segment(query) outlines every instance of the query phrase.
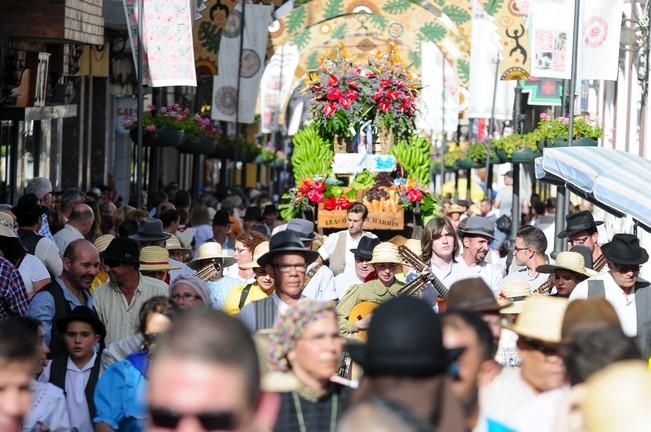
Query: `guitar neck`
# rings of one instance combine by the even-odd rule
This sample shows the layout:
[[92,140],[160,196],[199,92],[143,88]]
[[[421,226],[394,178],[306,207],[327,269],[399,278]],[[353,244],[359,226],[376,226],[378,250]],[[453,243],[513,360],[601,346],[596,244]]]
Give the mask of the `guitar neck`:
[[429,282],[431,282],[434,287],[439,293],[443,298],[447,299],[449,293],[449,289],[432,273],[431,272],[431,277],[429,277]]
[[[417,272],[422,273],[425,269],[429,267],[428,264],[422,261],[421,258],[414,254],[414,253],[404,246],[400,246],[399,251],[404,260],[408,262]],[[447,298],[449,291],[447,287],[431,272],[427,276],[427,281],[430,282],[443,298]]]

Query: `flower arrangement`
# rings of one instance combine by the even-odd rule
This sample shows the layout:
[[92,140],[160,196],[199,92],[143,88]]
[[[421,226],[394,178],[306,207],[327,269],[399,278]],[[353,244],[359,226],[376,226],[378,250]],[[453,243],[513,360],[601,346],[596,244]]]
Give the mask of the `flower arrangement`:
[[[488,148],[487,143],[477,141],[470,144],[467,151],[465,155],[466,158],[470,158],[474,163],[481,163],[485,162],[488,152]],[[495,151],[491,146],[489,159],[492,159],[496,157]]]
[[[192,115],[189,108],[184,108],[177,104],[161,107],[158,112],[155,105],[149,105],[142,117],[144,131],[150,133],[156,133],[160,128],[165,127],[184,131],[187,137],[215,139],[219,138],[222,134],[220,130],[209,117],[205,117],[199,114]],[[132,120],[128,120],[124,125],[126,129],[134,129],[137,123]]]
[[221,129],[216,126],[212,119],[208,117],[204,117],[198,113],[193,116],[194,126],[186,130],[186,134],[190,135],[191,137],[195,137],[209,139],[213,140],[219,138],[222,134]]
[[350,200],[344,196],[337,197],[337,199],[333,196],[329,198],[324,202],[324,210],[347,210],[352,204]]
[[[565,117],[552,118],[548,113],[541,113],[537,128],[533,131],[538,141],[542,141],[547,140],[552,141],[558,138],[562,138],[567,139],[569,132],[569,119]],[[573,135],[573,139],[586,138],[599,139],[603,134],[603,129],[597,126],[594,121],[590,120],[588,117],[574,116]]]

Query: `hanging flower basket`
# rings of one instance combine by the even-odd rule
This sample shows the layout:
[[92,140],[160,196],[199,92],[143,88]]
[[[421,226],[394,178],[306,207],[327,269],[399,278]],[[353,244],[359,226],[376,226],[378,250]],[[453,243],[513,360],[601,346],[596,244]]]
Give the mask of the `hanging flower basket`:
[[529,148],[522,148],[517,150],[512,153],[511,160],[514,163],[527,163],[532,162],[535,158],[540,156],[540,152],[537,151],[535,152]]
[[[147,146],[168,147],[179,147],[183,141],[185,131],[167,126],[162,126],[155,131],[155,132],[143,131],[143,145]],[[137,127],[130,130],[130,135],[134,143],[137,143]]]
[[178,148],[179,152],[183,153],[198,154],[202,154],[206,155],[211,154],[216,150],[217,144],[214,139],[198,137],[190,137],[186,136],[182,143]]
[[456,167],[459,169],[467,170],[475,167],[475,162],[470,158],[463,158],[465,159],[460,159],[456,161]]

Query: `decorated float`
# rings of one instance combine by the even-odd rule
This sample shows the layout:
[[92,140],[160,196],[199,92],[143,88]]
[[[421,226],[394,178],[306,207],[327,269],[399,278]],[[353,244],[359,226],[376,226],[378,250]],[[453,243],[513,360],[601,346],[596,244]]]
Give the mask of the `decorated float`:
[[439,212],[439,207],[430,190],[430,173],[431,143],[416,132],[415,124],[417,85],[402,64],[395,46],[389,44],[386,50],[378,52],[363,65],[355,64],[341,44],[321,60],[318,69],[307,74],[304,90],[311,95],[312,121],[294,135],[291,162],[296,186],[283,196],[280,208],[284,219],[298,217],[306,212],[316,211],[318,227],[324,229],[346,227],[346,210],[355,201],[363,202],[369,208],[369,216],[364,228],[376,230],[403,230],[406,224],[420,218],[425,222]]

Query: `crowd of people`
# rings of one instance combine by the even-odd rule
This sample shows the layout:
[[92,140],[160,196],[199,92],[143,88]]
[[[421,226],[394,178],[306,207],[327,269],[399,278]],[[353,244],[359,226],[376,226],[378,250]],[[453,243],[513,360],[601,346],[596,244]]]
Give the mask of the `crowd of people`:
[[346,211],[346,229],[326,235],[307,217],[283,221],[271,199],[263,193],[250,200],[235,194],[218,200],[208,195],[194,201],[186,191],[173,189],[150,195],[145,209],[116,204],[110,190],[68,190],[56,195],[46,177],[32,178],[16,205],[0,204],[0,431],[300,431],[569,431],[647,431],[650,423],[651,378],[646,359],[651,358],[651,285],[638,275],[650,256],[633,234],[616,233],[605,240],[591,211],[569,213],[559,237],[568,239],[568,250],[550,256],[549,245],[555,240],[543,226],[545,205],[510,239],[501,217],[510,207],[508,193],[476,204],[443,202],[442,214],[413,229],[413,238],[363,230],[369,212],[362,202],[353,203]]

